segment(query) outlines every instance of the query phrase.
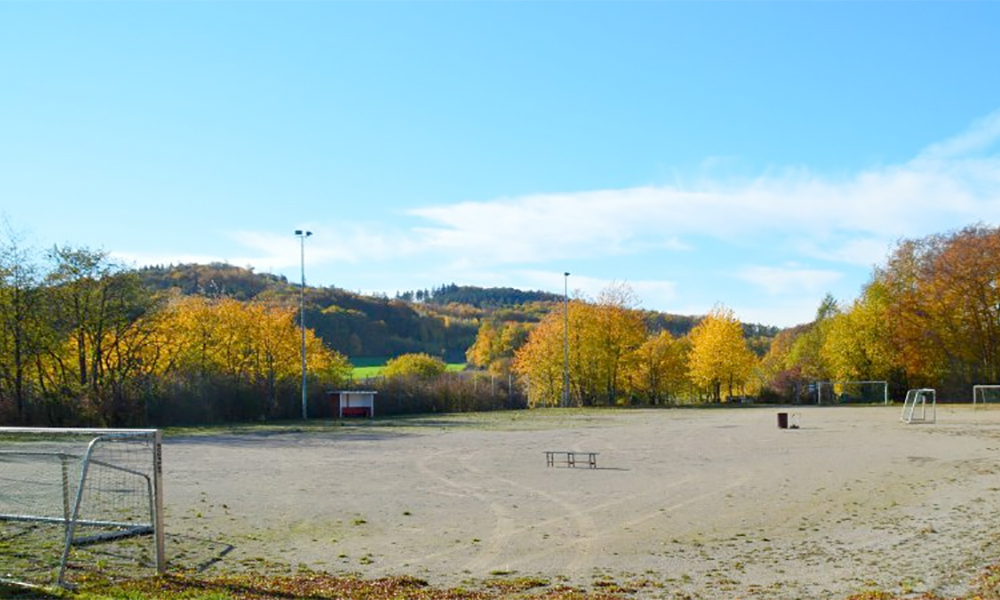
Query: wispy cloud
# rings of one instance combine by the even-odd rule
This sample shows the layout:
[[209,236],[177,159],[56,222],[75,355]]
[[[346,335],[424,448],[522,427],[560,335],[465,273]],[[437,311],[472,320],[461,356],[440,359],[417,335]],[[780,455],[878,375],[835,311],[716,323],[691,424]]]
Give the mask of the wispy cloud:
[[943,161],[966,158],[972,155],[990,150],[1000,139],[1000,110],[976,121],[965,131],[958,135],[938,143],[932,144],[922,151],[917,158],[918,161]]

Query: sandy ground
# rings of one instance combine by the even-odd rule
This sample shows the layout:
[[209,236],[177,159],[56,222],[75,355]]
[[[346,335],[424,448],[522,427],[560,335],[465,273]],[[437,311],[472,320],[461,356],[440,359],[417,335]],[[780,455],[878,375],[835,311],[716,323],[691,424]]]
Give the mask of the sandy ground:
[[[535,576],[590,588],[602,579],[640,588],[639,598],[834,598],[874,588],[895,592],[961,593],[981,567],[1000,560],[1000,410],[975,410],[967,406],[939,407],[935,424],[907,425],[899,422],[899,407],[766,408],[503,413],[414,419],[387,425],[354,424],[322,433],[302,432],[168,438],[164,447],[169,552],[174,567],[204,565],[213,556],[212,571],[278,564],[366,576],[413,575],[444,586],[496,576]],[[599,451],[598,469],[546,466],[544,450]],[[778,430],[776,412],[794,412],[800,429]]]

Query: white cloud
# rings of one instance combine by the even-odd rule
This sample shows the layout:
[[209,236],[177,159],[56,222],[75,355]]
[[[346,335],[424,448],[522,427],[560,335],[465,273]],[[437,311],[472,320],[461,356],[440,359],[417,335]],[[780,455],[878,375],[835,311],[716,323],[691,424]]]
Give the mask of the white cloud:
[[727,243],[741,243],[741,238],[767,236],[799,241],[800,247],[812,247],[814,256],[854,263],[871,264],[897,238],[919,236],[983,220],[1000,222],[1000,184],[1000,162],[993,166],[977,161],[974,169],[956,165],[920,170],[911,165],[866,172],[847,182],[832,182],[813,176],[794,175],[789,179],[761,179],[738,189],[713,189],[637,188],[568,194],[556,194],[419,209],[411,213],[428,223],[410,231],[412,246],[425,252],[455,252],[470,260],[492,264],[513,263],[527,264],[568,257],[621,256],[656,248],[667,251],[690,250],[692,237],[709,236]]
[[[427,206],[406,212],[402,222],[315,224],[309,228],[317,234],[307,243],[306,265],[337,264],[339,281],[350,264],[370,288],[381,277],[387,290],[424,277],[427,285],[450,281],[562,292],[562,265],[583,265],[571,278],[570,288],[594,297],[612,281],[597,274],[614,272],[620,281],[640,273],[645,279],[628,281],[647,307],[680,312],[678,304],[710,303],[690,312],[703,315],[714,301],[729,302],[739,296],[745,311],[761,322],[783,322],[813,315],[821,296],[832,288],[844,295],[863,281],[871,267],[883,261],[897,240],[948,231],[978,222],[1000,224],[1000,154],[994,150],[1000,137],[1000,110],[953,137],[929,146],[904,163],[871,167],[847,177],[832,178],[806,169],[771,170],[755,179],[724,179],[725,161],[711,161],[697,180],[670,185],[517,196],[486,201]],[[285,269],[298,266],[298,242],[294,237],[242,232],[231,234],[260,255],[253,264]],[[736,275],[764,299],[742,298],[745,289],[727,289],[725,272]]]
[[[336,227],[313,226],[316,236],[308,242],[307,263],[385,261],[415,258],[438,260],[457,271],[503,265],[532,265],[554,260],[631,256],[652,251],[672,252],[697,250],[694,240],[707,237],[740,247],[751,247],[764,238],[822,260],[868,265],[881,260],[892,243],[903,237],[916,237],[981,221],[1000,222],[1000,158],[967,155],[990,147],[1000,136],[1000,111],[953,138],[931,146],[907,163],[870,169],[837,181],[803,169],[772,172],[747,182],[702,181],[684,186],[664,186],[531,195],[485,201],[421,207],[406,214],[417,220],[388,231],[385,224],[338,223]],[[286,266],[297,263],[297,241],[292,237],[250,232],[233,233],[245,246],[256,249],[269,264]]]
[[[814,320],[821,299],[798,299],[791,301],[773,303],[763,306],[743,306],[739,305],[731,307],[735,315],[741,322],[788,327],[808,323]],[[690,314],[704,314],[704,309],[699,313]]]
[[784,241],[797,240],[800,247],[813,247],[812,255],[828,260],[870,264],[900,237],[915,237],[984,220],[1000,223],[1000,160],[955,156],[962,148],[980,148],[1000,135],[1000,126],[990,122],[980,130],[941,144],[947,150],[932,150],[933,155],[951,157],[944,161],[914,160],[906,164],[869,169],[845,181],[835,181],[801,170],[768,175],[740,185],[701,183],[695,188],[648,187],[533,196],[421,208],[410,213],[426,222],[410,231],[414,245],[427,251],[458,252],[474,262],[503,263],[530,263],[566,257],[627,255],[656,247],[667,251],[690,248],[693,236],[710,236],[725,242],[740,242],[744,236],[775,236]]

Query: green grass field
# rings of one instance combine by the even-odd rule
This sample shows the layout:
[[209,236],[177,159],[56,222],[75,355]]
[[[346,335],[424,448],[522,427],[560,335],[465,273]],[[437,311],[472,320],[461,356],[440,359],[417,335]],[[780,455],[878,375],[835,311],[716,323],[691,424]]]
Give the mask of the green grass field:
[[[387,359],[376,357],[363,357],[350,360],[354,366],[352,370],[352,376],[355,380],[371,378],[378,376],[381,372],[385,365]],[[461,372],[466,368],[467,363],[447,363],[447,372]]]

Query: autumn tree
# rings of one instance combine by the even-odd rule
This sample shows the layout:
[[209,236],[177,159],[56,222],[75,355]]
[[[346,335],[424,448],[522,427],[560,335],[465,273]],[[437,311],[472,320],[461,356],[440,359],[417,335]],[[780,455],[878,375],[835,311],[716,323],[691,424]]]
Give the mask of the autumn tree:
[[893,339],[893,330],[889,315],[889,300],[885,287],[878,279],[873,279],[864,289],[861,296],[846,310],[830,317],[825,329],[825,335],[820,353],[832,378],[841,381],[877,380],[889,381],[898,378],[901,369]]
[[741,387],[747,382],[756,361],[753,354],[747,347],[741,324],[730,310],[717,305],[692,331],[690,336],[692,345],[689,362],[689,373],[694,383],[710,391],[713,401],[718,402],[722,400],[722,387],[726,385],[726,397],[733,397],[735,388]]
[[[629,394],[625,375],[635,357],[635,352],[646,339],[646,332],[641,313],[637,309],[637,299],[632,289],[625,284],[613,283],[601,291],[596,303],[587,306],[584,318],[577,323],[579,335],[575,336],[577,343],[572,354],[575,358],[572,363],[580,366],[585,377],[578,377],[580,402],[585,405],[594,404],[612,405],[625,401]],[[575,380],[571,371],[571,382]]]
[[639,348],[634,351],[629,371],[629,382],[633,394],[647,403],[653,405],[676,402],[689,380],[687,374],[687,364],[689,348],[688,339],[675,339],[669,332],[664,330],[655,335],[648,337]]
[[801,400],[808,391],[809,384],[815,382],[803,374],[802,366],[793,359],[793,348],[800,337],[812,328],[811,324],[784,330],[778,333],[773,339],[767,352],[760,362],[759,366],[762,382],[763,393],[769,396],[777,396],[786,401],[796,402]]
[[[158,320],[159,344],[148,347],[151,351],[155,348],[163,376],[180,382],[205,403],[223,403],[208,410],[229,418],[266,418],[291,412],[281,410],[281,398],[286,397],[289,407],[301,375],[301,334],[296,322],[297,311],[291,306],[254,301],[241,302],[231,298],[212,299],[199,296],[177,296],[171,300]],[[351,369],[346,357],[326,348],[311,330],[306,329],[307,377],[334,385],[346,380]]]
[[4,239],[0,244],[0,408],[6,398],[12,402],[14,417],[17,422],[23,422],[26,417],[30,380],[51,336],[44,312],[44,293],[38,267],[31,252],[24,247],[17,234],[8,228]]
[[[564,315],[559,312],[552,311],[531,330],[526,343],[515,352],[513,368],[525,381],[529,406],[556,406],[560,404],[563,391],[564,355]],[[568,304],[569,314],[576,316],[582,302],[575,301]],[[576,322],[575,317],[570,323]]]
[[123,339],[151,307],[151,296],[143,291],[136,274],[114,263],[104,251],[56,246],[47,254],[53,266],[46,278],[47,315],[52,321],[56,333],[65,340],[59,347],[52,349],[47,374],[51,385],[68,402],[82,402],[81,409],[104,425],[120,425],[135,408],[136,397],[126,393],[125,381],[129,375],[120,370],[123,365],[117,359],[121,358]]
[[562,398],[565,361],[564,344],[568,341],[569,402],[577,406],[610,405],[626,401],[630,395],[629,380],[626,374],[635,352],[645,340],[646,333],[641,313],[636,309],[634,293],[624,284],[612,284],[602,292],[596,303],[589,303],[579,299],[569,302],[564,316],[563,311],[553,311],[539,324],[531,330],[527,341],[515,354],[514,369],[529,380],[529,404],[534,405],[558,405]]
[[786,358],[786,368],[795,370],[801,378],[810,382],[829,380],[831,375],[827,364],[824,360],[823,349],[832,319],[841,312],[839,307],[832,295],[827,294],[821,302],[816,312],[816,317],[813,322],[805,325],[791,343]]
[[480,326],[474,343],[466,352],[466,361],[474,366],[487,369],[495,375],[504,375],[508,374],[515,351],[525,343],[530,328],[528,324],[509,321],[495,321],[491,319],[484,319]]
[[876,277],[889,297],[887,311],[893,327],[893,337],[908,378],[915,384],[945,383],[960,388],[979,382],[997,382],[1000,378],[1000,243],[1000,228],[975,225],[947,235],[936,235],[914,240],[904,240],[894,249],[885,267],[876,272]]

